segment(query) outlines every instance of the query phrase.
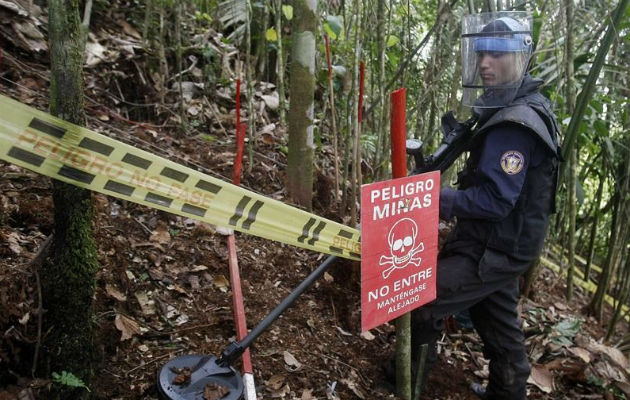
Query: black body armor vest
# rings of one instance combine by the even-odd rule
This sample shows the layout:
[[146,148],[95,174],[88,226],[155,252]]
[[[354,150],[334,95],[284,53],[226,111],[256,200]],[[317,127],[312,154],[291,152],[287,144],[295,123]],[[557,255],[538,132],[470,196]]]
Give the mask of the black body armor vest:
[[446,251],[463,252],[479,260],[487,248],[495,250],[521,261],[531,261],[537,258],[543,246],[550,215],[555,212],[555,197],[558,175],[558,166],[560,158],[560,150],[557,137],[558,129],[556,119],[550,109],[548,100],[535,90],[540,84],[529,77],[530,86],[535,89],[517,98],[509,105],[487,116],[481,115],[479,126],[474,133],[475,140],[471,147],[471,153],[466,167],[460,175],[460,189],[478,185],[477,166],[486,133],[498,125],[516,124],[526,128],[544,145],[546,156],[538,166],[529,165],[521,193],[512,211],[502,221],[492,221],[480,219],[458,218],[457,226],[445,247]]

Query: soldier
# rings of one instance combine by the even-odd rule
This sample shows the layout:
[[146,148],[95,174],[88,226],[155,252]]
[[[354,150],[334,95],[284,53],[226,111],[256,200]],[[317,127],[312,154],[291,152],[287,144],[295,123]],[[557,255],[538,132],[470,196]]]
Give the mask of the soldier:
[[500,12],[464,16],[462,27],[462,58],[463,104],[473,107],[473,113],[478,119],[473,132],[473,139],[465,169],[458,176],[459,189],[443,188],[440,195],[440,217],[448,220],[456,217],[457,221],[440,254],[437,267],[437,300],[412,312],[412,359],[416,362],[421,344],[429,343],[425,377],[436,359],[436,341],[443,329],[443,318],[469,308],[472,321],[484,344],[484,354],[490,361],[488,387],[473,383],[472,389],[480,397],[486,399],[520,400],[526,398],[526,382],[530,372],[517,310],[519,276],[528,270],[541,252],[550,214],[555,211],[554,205],[560,151],[557,141],[558,126],[548,100],[537,91],[543,81],[532,78],[526,71],[532,51],[531,20],[525,12]]

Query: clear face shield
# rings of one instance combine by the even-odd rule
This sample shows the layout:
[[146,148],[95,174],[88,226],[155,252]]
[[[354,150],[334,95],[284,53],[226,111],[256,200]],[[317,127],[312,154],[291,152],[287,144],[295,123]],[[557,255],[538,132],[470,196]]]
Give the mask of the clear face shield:
[[507,106],[515,97],[524,77],[532,51],[532,19],[530,13],[524,12],[501,12],[474,14],[465,16],[462,21],[462,67],[463,105],[481,108],[495,108]]

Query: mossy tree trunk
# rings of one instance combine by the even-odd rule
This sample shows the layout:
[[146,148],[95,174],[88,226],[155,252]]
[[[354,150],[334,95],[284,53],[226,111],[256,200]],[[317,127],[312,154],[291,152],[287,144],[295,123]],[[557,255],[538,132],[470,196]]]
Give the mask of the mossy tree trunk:
[[290,107],[288,117],[289,138],[288,149],[288,164],[287,169],[289,194],[296,203],[310,210],[312,206],[314,141],[314,98],[316,46],[315,35],[317,31],[317,0],[293,0],[293,7],[291,63],[290,72]]
[[[92,215],[91,192],[57,181],[53,181],[53,200],[55,209],[52,257],[44,266],[42,272],[42,288],[44,303],[46,329],[50,329],[43,346],[48,373],[67,371],[80,378],[88,386],[91,379],[93,354],[92,347],[91,304],[94,293],[94,276],[97,266],[96,248],[92,234]],[[79,11],[80,0],[49,0],[49,31],[51,55],[51,72],[50,109],[52,114],[82,126],[85,122],[83,92],[82,66],[85,46]],[[73,388],[54,384],[49,399],[89,399],[89,392],[82,388]]]
[[279,96],[279,114],[280,124],[284,126],[286,123],[285,96],[285,77],[284,73],[285,69],[284,57],[282,39],[283,35],[282,30],[282,0],[274,0],[275,14],[275,26],[277,37],[277,55],[276,59],[277,79],[277,88]]

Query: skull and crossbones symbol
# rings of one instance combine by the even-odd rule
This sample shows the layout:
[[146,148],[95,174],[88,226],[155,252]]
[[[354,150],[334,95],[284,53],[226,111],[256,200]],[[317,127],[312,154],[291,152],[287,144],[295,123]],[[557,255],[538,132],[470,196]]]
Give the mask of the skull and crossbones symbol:
[[418,232],[417,224],[411,218],[403,218],[396,222],[391,228],[388,234],[388,241],[391,257],[383,255],[380,257],[379,264],[385,268],[382,272],[383,279],[387,279],[394,270],[405,268],[408,264],[412,264],[419,268],[422,259],[418,254],[425,250],[423,242],[417,240]]

